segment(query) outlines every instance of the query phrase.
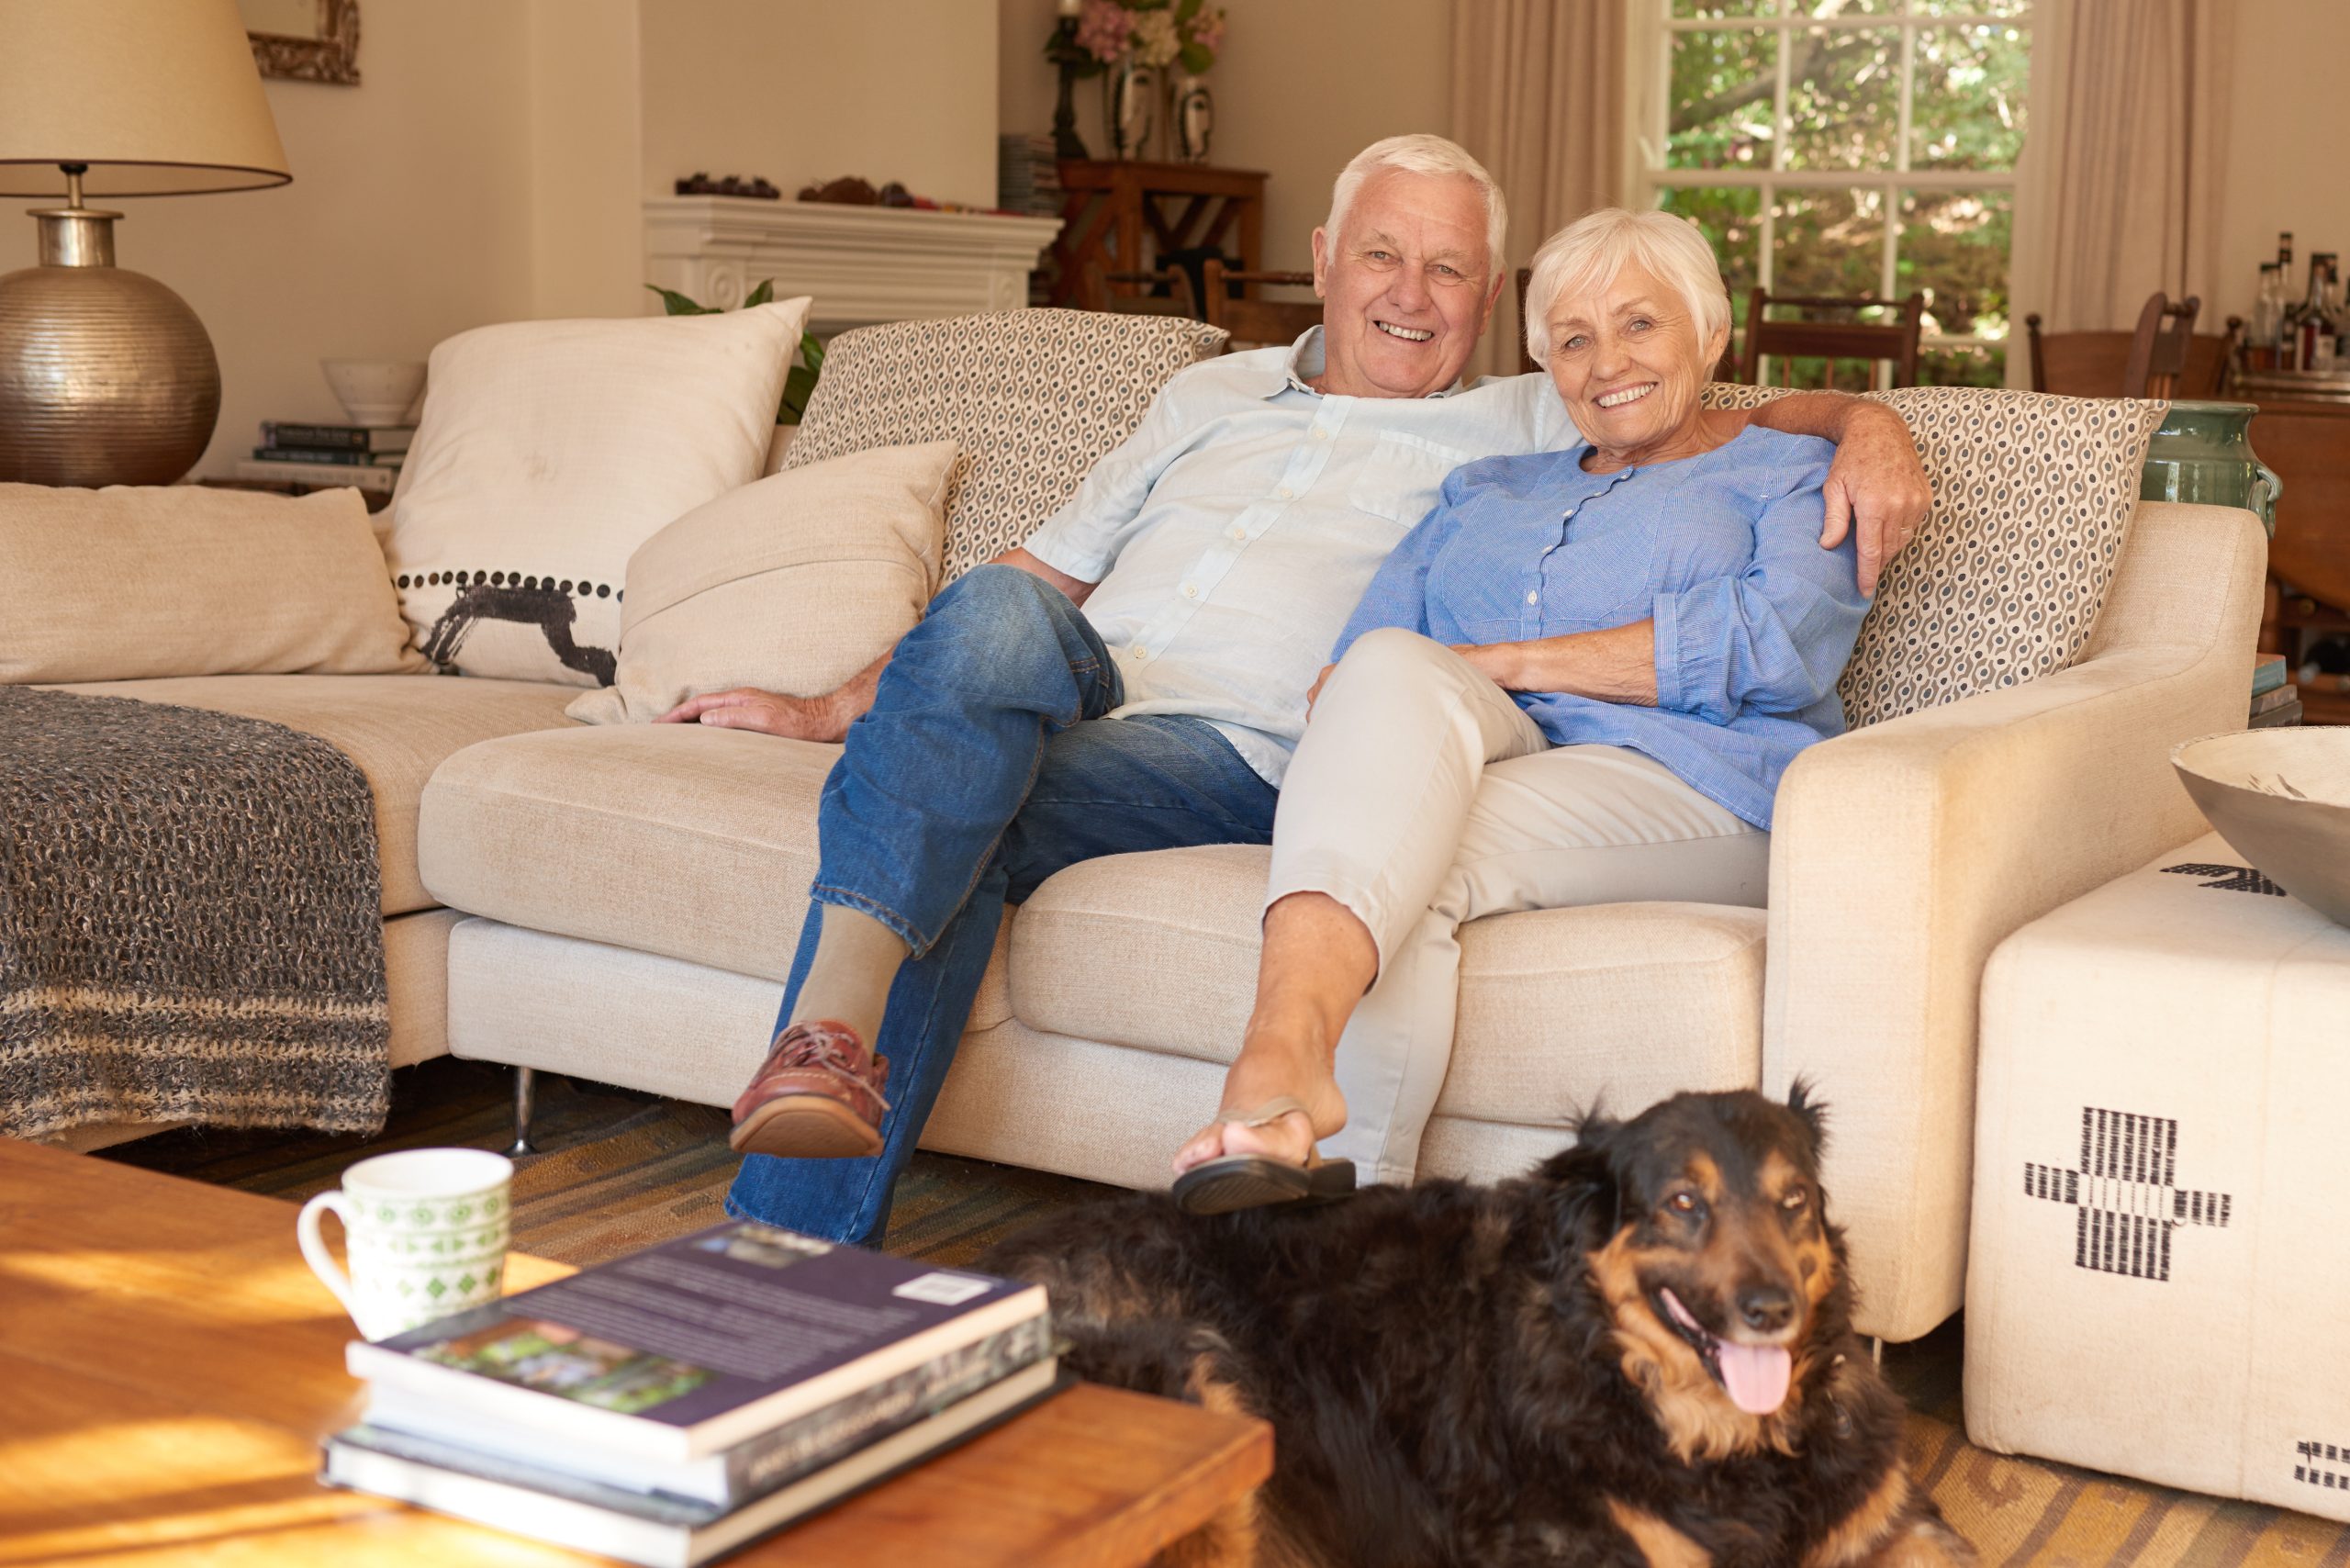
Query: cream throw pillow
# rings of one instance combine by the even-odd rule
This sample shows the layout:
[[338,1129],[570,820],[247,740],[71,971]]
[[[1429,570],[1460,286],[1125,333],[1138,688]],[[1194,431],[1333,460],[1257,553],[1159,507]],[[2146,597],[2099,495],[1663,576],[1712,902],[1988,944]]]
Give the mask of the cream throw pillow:
[[0,683],[68,682],[245,673],[383,674],[423,671],[427,663],[411,649],[382,552],[358,491],[336,488],[297,498],[193,486],[89,489],[0,483]]
[[426,407],[390,510],[389,557],[403,611],[427,657],[467,674],[596,686],[612,679],[624,567],[635,547],[690,510],[754,480],[763,468],[785,376],[811,304],[802,297],[749,309],[695,317],[521,322],[476,329],[442,342],[431,355]]
[[959,449],[954,442],[869,449],[758,480],[697,509],[649,539],[629,560],[617,679],[610,689],[585,694],[566,709],[571,717],[591,723],[647,722],[691,696],[744,686],[804,696],[830,691],[869,664],[919,621],[939,581],[945,491]]

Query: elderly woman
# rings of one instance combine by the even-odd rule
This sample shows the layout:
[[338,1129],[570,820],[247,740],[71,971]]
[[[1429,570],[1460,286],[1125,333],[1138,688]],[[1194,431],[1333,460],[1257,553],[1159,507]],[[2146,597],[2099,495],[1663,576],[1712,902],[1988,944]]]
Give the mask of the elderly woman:
[[1866,610],[1852,543],[1820,549],[1830,442],[1761,429],[1700,408],[1700,391],[1729,339],[1729,304],[1712,252],[1693,225],[1664,213],[1608,209],[1583,218],[1537,253],[1527,297],[1528,349],[1550,376],[1585,445],[1467,464],[1449,476],[1438,504],[1381,568],[1336,647],[1279,800],[1257,1002],[1216,1119],[1177,1155],[1179,1202],[1213,1213],[1348,1188],[1360,1161],[1382,1180],[1408,1181],[1450,1055],[1461,922],[1505,911],[1644,900],[1762,904],[1774,786],[1796,752],[1843,729],[1835,687]]

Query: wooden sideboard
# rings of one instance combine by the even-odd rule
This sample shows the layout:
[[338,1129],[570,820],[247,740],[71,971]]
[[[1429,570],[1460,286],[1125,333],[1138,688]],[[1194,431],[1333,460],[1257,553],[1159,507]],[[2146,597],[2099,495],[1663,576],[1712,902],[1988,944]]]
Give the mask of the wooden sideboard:
[[1237,258],[1238,269],[1254,271],[1260,266],[1266,173],[1176,162],[1070,159],[1058,164],[1064,196],[1063,224],[1052,249],[1053,265],[1048,303],[1059,307],[1082,307],[1086,271],[1094,266],[1106,273],[1154,269],[1168,252],[1213,245]]
[[[2264,651],[2294,653],[2287,640],[2335,632],[2350,633],[2350,402],[2275,398],[2254,393],[2260,409],[2248,432],[2255,450],[2283,481],[2270,556],[2270,586],[2259,645]],[[2325,682],[2303,683],[2301,693],[2308,722],[2350,723],[2350,689],[2324,689]],[[2339,686],[2344,678],[2325,678]]]

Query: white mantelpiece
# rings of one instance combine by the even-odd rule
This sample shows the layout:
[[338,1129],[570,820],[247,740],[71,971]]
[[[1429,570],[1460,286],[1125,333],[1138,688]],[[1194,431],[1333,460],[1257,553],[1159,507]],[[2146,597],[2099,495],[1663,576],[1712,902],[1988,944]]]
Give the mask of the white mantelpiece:
[[806,294],[815,300],[809,329],[823,337],[861,325],[1021,308],[1028,303],[1028,275],[1061,226],[1058,218],[713,196],[651,197],[644,205],[649,279],[711,307],[733,308],[762,279],[772,278],[778,299]]

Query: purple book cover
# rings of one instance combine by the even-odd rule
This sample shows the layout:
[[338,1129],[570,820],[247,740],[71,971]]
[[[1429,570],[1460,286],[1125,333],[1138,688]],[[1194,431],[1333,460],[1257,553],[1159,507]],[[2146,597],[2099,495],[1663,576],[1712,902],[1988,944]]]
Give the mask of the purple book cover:
[[730,1222],[399,1335],[378,1348],[664,1426],[688,1428],[1035,1287],[961,1270],[942,1269],[751,1223]]

